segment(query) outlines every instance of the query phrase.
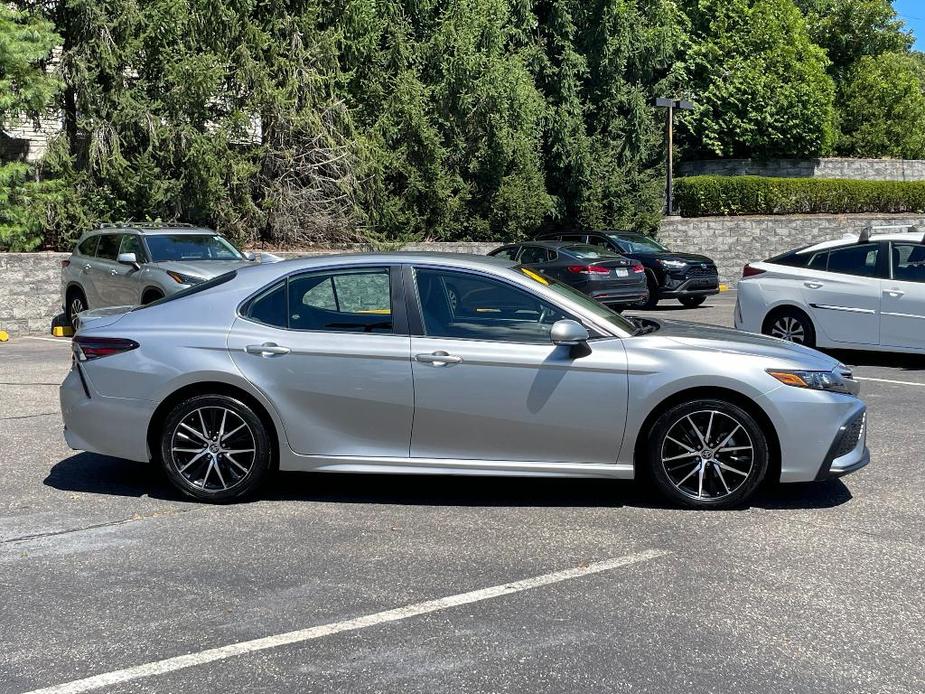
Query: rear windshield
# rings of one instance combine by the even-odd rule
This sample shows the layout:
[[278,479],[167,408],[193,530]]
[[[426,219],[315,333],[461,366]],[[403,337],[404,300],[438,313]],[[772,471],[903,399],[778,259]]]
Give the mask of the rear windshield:
[[617,253],[601,247],[585,244],[574,244],[561,247],[562,250],[580,259],[584,259],[591,260],[609,258],[620,258],[621,256]]
[[236,277],[238,271],[234,270],[223,274],[199,284],[190,287],[171,295],[154,301],[148,304],[138,306],[133,309],[134,312],[151,306],[160,305],[190,296],[212,288],[228,282]]
[[152,257],[153,262],[175,261],[239,260],[243,258],[242,254],[226,240],[219,235],[171,234],[160,234],[156,235],[146,235],[146,241]]

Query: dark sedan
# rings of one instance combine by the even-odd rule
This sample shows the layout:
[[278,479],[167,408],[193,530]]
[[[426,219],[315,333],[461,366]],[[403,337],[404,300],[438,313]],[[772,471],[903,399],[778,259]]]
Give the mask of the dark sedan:
[[646,308],[652,308],[662,299],[678,299],[684,307],[693,308],[699,306],[709,296],[719,293],[718,273],[715,263],[706,256],[669,250],[650,237],[637,232],[594,231],[590,232],[557,232],[544,234],[537,238],[552,241],[566,241],[586,243],[610,250],[640,262],[644,266],[648,283],[649,297],[646,303]]
[[488,255],[501,257],[515,261],[521,265],[576,288],[601,303],[619,308],[647,301],[648,291],[644,268],[642,264],[607,249],[587,244],[562,242],[531,242],[507,245],[491,251]]

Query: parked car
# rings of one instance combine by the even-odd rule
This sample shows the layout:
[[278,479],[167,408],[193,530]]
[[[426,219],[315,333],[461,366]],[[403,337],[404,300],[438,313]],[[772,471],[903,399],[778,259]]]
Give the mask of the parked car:
[[859,236],[816,244],[782,254],[765,261],[748,264],[738,285],[735,326],[742,330],[761,333],[810,346],[905,352],[925,352],[925,235],[921,229],[903,232],[894,229],[873,235],[871,229],[864,230]]
[[[110,306],[147,304],[226,272],[247,265],[256,260],[254,254],[244,254],[229,241],[213,230],[184,224],[129,223],[105,225],[82,235],[69,258],[62,261],[62,302],[67,322],[74,326],[76,316],[87,309]],[[267,254],[263,261],[278,259]]]
[[254,492],[272,469],[324,471],[629,478],[650,472],[660,490],[678,503],[705,509],[744,503],[766,477],[795,483],[846,474],[868,463],[864,404],[858,397],[858,383],[841,363],[819,352],[771,338],[701,325],[625,318],[570,287],[509,261],[485,256],[401,253],[311,257],[238,269],[143,307],[87,311],[73,341],[74,363],[60,390],[65,437],[70,447],[138,461],[157,460],[180,491],[206,501],[227,501]]
[[608,249],[587,244],[568,242],[530,242],[506,245],[492,251],[487,255],[500,257],[515,261],[547,277],[551,277],[584,293],[596,300],[611,307],[620,308],[647,301],[648,291],[644,268],[640,262],[631,260]]
[[678,299],[684,307],[693,308],[701,305],[707,297],[719,293],[718,273],[715,263],[707,256],[671,251],[650,237],[641,233],[610,231],[589,232],[556,232],[538,235],[538,239],[586,243],[603,247],[640,262],[644,266],[648,284],[649,298],[642,306],[653,309],[661,299]]

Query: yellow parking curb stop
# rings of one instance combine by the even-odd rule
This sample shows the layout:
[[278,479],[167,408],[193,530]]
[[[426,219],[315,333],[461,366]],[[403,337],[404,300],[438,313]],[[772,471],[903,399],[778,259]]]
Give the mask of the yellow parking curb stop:
[[720,284],[719,285],[719,291],[722,292],[729,291],[729,286],[726,284],[722,283]]
[[52,335],[56,337],[69,337],[73,336],[74,332],[73,328],[66,326],[54,326],[52,329]]
[[9,334],[5,331],[0,330],[0,342],[5,342],[9,340]]

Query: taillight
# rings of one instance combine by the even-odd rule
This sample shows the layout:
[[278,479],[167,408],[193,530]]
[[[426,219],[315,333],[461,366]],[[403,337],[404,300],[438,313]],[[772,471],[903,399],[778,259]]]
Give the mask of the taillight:
[[73,351],[79,361],[89,361],[104,357],[122,353],[133,350],[139,347],[138,343],[130,339],[105,337],[77,336],[73,338]]
[[762,274],[767,271],[753,267],[749,264],[746,264],[743,268],[742,277],[744,278],[751,277]]
[[68,259],[63,259],[61,262],[61,266],[63,270],[63,268],[67,268],[70,264],[70,260]]
[[572,265],[567,267],[568,271],[577,274],[609,274],[610,270],[604,267],[593,265]]
[[644,266],[640,263],[637,262],[632,265],[631,270],[634,273],[643,273],[644,271]]

